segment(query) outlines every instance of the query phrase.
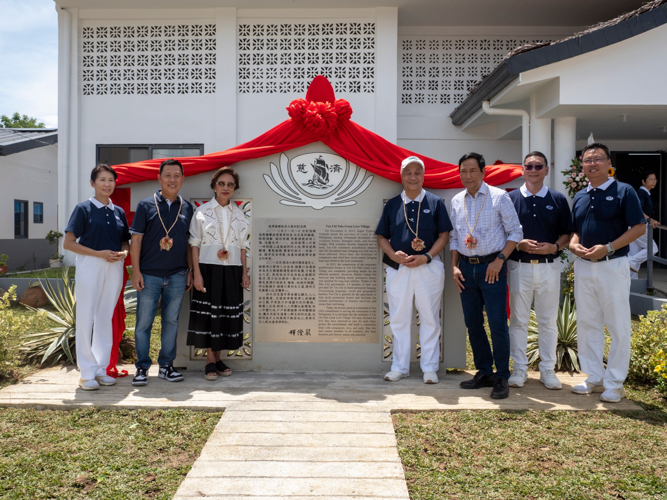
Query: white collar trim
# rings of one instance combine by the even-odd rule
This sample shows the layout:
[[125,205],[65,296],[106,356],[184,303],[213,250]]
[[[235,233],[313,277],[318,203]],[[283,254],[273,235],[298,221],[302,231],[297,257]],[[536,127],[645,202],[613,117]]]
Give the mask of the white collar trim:
[[650,196],[650,191],[644,186],[643,185],[639,188],[645,190]]
[[[596,188],[604,191],[616,180],[614,178],[610,178],[604,183]],[[594,189],[589,182],[588,187],[587,185],[586,191],[588,192],[592,189]]]
[[109,204],[105,206],[104,204],[103,204],[93,196],[89,199],[92,202],[95,207],[100,208],[107,208],[113,211],[114,211],[115,208],[113,203],[110,198],[109,203]]
[[412,200],[407,197],[405,190],[402,191],[401,196],[401,197],[405,204],[407,199],[409,203],[410,202],[415,201],[420,202],[422,201],[424,196],[425,196],[425,191],[422,187],[422,189],[420,193],[415,200]]
[[[527,188],[525,182],[520,188],[520,192],[524,197],[528,197],[533,196],[533,192],[532,194]],[[534,195],[537,196],[541,198],[543,198],[547,195],[548,191],[547,187],[543,185],[539,192]]]

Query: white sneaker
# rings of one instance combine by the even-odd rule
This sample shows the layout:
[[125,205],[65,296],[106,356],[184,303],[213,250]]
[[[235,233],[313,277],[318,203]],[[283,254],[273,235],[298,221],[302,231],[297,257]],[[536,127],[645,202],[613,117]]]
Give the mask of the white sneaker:
[[104,376],[99,376],[95,379],[98,383],[99,385],[104,386],[112,386],[116,384],[117,379],[106,375],[102,375]]
[[93,390],[98,390],[100,386],[99,385],[97,381],[93,379],[91,380],[86,380],[80,379],[79,382],[79,386],[84,390],[92,391]]
[[560,381],[555,374],[554,370],[545,370],[540,372],[540,380],[544,385],[548,389],[553,390],[557,390],[562,389],[562,385]]
[[407,374],[395,371],[390,371],[385,375],[384,380],[389,381],[397,381],[401,379],[410,376]]
[[423,380],[425,384],[436,384],[439,382],[438,377],[436,372],[425,372],[423,376]]
[[604,391],[604,386],[600,385],[593,384],[587,381],[581,383],[572,387],[572,392],[578,394],[590,394],[596,392],[600,393]]
[[520,369],[514,369],[509,379],[508,378],[508,383],[510,387],[516,387],[520,388],[523,387],[527,379],[527,374],[526,370]]
[[615,403],[619,402],[623,398],[627,396],[623,387],[619,389],[608,389],[603,392],[600,398],[603,402]]

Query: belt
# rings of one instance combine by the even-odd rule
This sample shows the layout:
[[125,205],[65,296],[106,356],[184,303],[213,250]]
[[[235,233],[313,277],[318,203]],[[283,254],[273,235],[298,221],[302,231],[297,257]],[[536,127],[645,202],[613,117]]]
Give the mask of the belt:
[[535,257],[537,258],[529,259],[510,259],[510,260],[522,263],[538,264],[543,263],[553,263],[555,258],[551,257]]
[[495,253],[484,256],[479,256],[469,257],[464,255],[460,255],[460,258],[467,262],[471,264],[479,264],[494,261],[500,252]]
[[606,256],[600,259],[587,259],[581,258],[581,260],[593,263],[595,263],[603,261],[607,261],[612,260],[617,258],[626,257],[626,255],[615,255],[615,254],[610,256]]

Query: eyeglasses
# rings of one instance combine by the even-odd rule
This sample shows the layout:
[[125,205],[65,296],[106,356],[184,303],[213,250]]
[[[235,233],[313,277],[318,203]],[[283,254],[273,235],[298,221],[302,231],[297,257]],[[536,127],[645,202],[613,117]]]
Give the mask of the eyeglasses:
[[219,181],[215,184],[219,187],[226,187],[232,189],[234,189],[236,186],[237,185],[233,182],[226,183],[223,181]]
[[524,168],[529,171],[533,170],[540,171],[547,165],[541,164],[526,164],[525,163]]
[[590,165],[596,163],[601,163],[609,158],[596,157],[594,158],[588,158],[582,161],[582,163],[586,165]]

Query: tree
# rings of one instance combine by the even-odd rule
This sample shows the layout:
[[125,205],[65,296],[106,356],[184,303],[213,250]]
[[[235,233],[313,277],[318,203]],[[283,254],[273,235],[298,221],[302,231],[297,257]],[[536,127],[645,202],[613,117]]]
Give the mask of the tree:
[[32,118],[25,115],[21,115],[17,112],[12,115],[11,118],[5,115],[0,116],[0,123],[3,128],[44,128],[45,124],[42,122],[38,122],[36,118]]

